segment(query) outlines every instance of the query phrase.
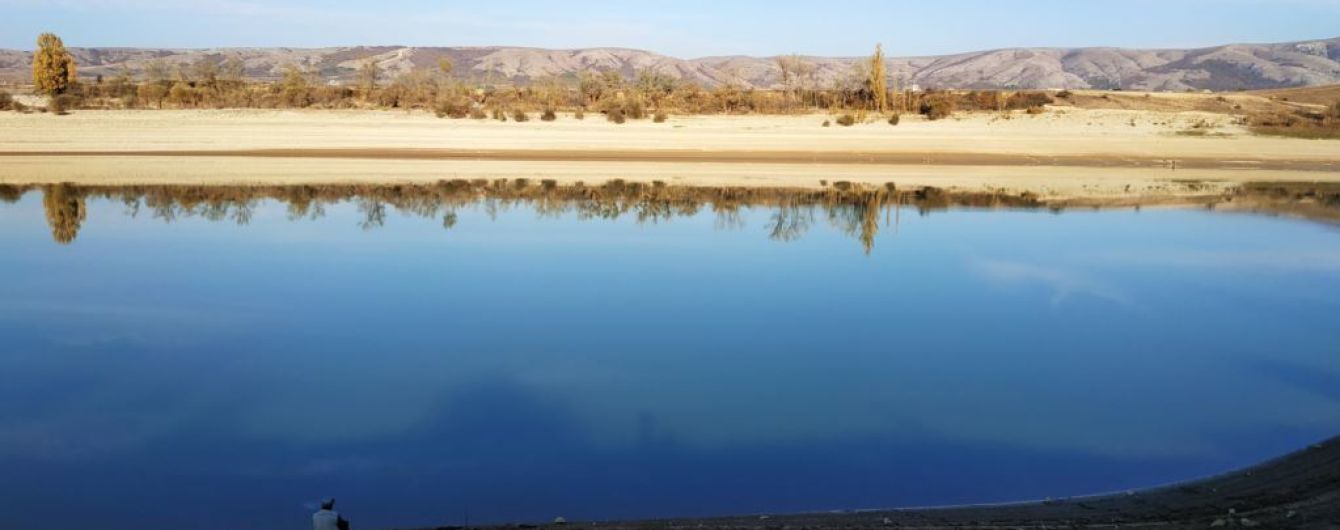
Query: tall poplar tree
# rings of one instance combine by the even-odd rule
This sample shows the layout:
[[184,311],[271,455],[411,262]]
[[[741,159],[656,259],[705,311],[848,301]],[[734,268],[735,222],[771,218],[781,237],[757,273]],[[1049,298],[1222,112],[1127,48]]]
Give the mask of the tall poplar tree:
[[870,60],[868,85],[874,98],[875,110],[880,113],[886,112],[888,106],[887,85],[887,75],[885,61],[885,57],[882,48],[882,44],[877,44],[875,51]]
[[51,33],[44,33],[39,36],[37,41],[38,49],[34,54],[33,63],[33,80],[37,91],[52,96],[65,93],[74,85],[76,78],[76,65],[73,56],[67,51],[59,37]]

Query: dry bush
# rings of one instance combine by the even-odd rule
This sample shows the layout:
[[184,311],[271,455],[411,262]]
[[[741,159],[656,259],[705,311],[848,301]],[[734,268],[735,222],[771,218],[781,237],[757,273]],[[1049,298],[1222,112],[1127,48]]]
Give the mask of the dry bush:
[[526,122],[530,119],[528,115],[522,110],[519,109],[514,111],[512,117],[514,121],[519,122]]
[[926,116],[930,120],[937,120],[950,117],[956,109],[956,105],[952,95],[943,93],[935,93],[933,94],[928,94],[922,101],[920,105],[920,113]]
[[606,112],[607,120],[616,124],[624,124],[627,119],[622,108],[616,108]]
[[505,122],[507,119],[506,113],[503,109],[499,108],[493,108],[492,111],[492,119]]
[[894,126],[899,125],[901,119],[900,114],[895,113],[889,117],[888,121],[889,125]]
[[639,98],[627,98],[622,100],[618,99],[601,102],[601,111],[608,116],[618,114],[627,119],[639,120],[647,118],[647,111],[645,106]]
[[540,119],[543,121],[550,122],[554,121],[558,118],[555,112],[552,108],[546,108],[543,112]]
[[624,110],[628,117],[635,120],[645,119],[647,117],[647,113],[644,103],[639,99],[631,99],[625,103]]
[[1038,106],[1040,107],[1029,107],[1024,111],[1030,115],[1037,115],[1041,114],[1045,112],[1045,108]]
[[194,106],[196,102],[196,92],[188,83],[179,81],[172,86],[168,95],[168,99],[173,103],[181,107]]
[[168,94],[168,89],[159,83],[147,83],[139,86],[137,90],[137,99],[141,102],[146,104],[151,103],[161,109],[164,100]]
[[1289,113],[1279,113],[1253,116],[1250,120],[1250,130],[1255,134],[1298,138],[1319,139],[1340,139],[1340,103],[1322,112],[1300,110]]
[[488,118],[488,116],[482,108],[473,108],[470,112],[469,118],[476,120],[484,120]]
[[[352,108],[356,107],[355,100],[356,93],[352,87],[322,85],[320,86],[310,86],[306,91],[306,105],[312,107],[330,109]],[[202,106],[205,98],[201,98]]]
[[585,114],[584,115],[584,110],[579,108],[574,112],[573,117],[578,120],[584,120]]
[[836,123],[844,127],[850,127],[856,124],[857,120],[856,117],[851,114],[843,114],[836,119]]
[[68,115],[69,111],[78,107],[80,102],[78,97],[72,94],[60,94],[51,98],[48,105],[47,110],[56,115]]
[[825,120],[822,124],[823,127],[831,127],[831,121],[827,120]]
[[663,123],[667,121],[668,117],[666,113],[658,111],[655,115],[653,119],[653,123]]
[[1073,93],[1069,90],[1062,90],[1056,93],[1056,98],[1063,99],[1068,99],[1072,97]]
[[1040,108],[1046,105],[1053,104],[1054,100],[1044,92],[1018,92],[1005,99],[1005,109],[1010,110],[1014,110]]
[[446,98],[439,101],[434,109],[435,115],[439,118],[448,117],[454,119],[461,119],[470,115],[472,106],[470,101],[465,98]]
[[[966,110],[989,111],[994,111],[1006,108],[1006,99],[1002,93],[997,91],[973,91],[959,97],[956,107]],[[947,92],[945,95],[950,96]]]
[[5,91],[0,91],[0,111],[5,111],[13,109],[14,101],[13,96],[9,93]]

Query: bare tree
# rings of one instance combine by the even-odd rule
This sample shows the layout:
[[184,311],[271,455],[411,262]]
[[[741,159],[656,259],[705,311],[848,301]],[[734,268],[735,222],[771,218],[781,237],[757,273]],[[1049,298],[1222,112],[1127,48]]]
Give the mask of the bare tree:
[[360,67],[358,71],[357,78],[358,85],[365,100],[370,99],[377,88],[381,75],[381,69],[375,59],[367,59]]
[[887,74],[885,58],[882,48],[882,44],[877,44],[874,54],[870,57],[869,78],[868,85],[873,97],[873,101],[875,109],[878,113],[882,113],[886,112],[888,105]]
[[146,80],[166,87],[170,84],[170,76],[171,78],[170,67],[164,61],[156,59],[146,63],[144,71]]
[[789,109],[793,101],[799,99],[807,80],[812,79],[815,71],[814,64],[797,54],[778,57],[776,61],[781,73],[782,81],[786,103]]

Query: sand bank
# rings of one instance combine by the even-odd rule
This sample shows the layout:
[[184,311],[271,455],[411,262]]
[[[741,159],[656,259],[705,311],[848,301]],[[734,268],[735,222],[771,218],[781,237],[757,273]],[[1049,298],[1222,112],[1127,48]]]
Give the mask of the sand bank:
[[[510,122],[440,119],[424,113],[368,111],[81,111],[69,116],[0,113],[0,183],[164,184],[274,184],[328,182],[420,182],[459,178],[529,178],[593,184],[614,178],[709,186],[820,186],[822,181],[1028,192],[1052,197],[1161,196],[1207,191],[1245,181],[1340,181],[1340,142],[1256,137],[1233,124],[1230,116],[1205,113],[1054,108],[1041,115],[969,114],[935,123],[909,116],[897,127],[879,121],[848,127],[822,127],[827,116],[678,116],[663,124],[643,121],[614,126],[594,114],[581,121],[565,115],[555,122]],[[1186,130],[1208,130],[1211,136],[1183,136]]]

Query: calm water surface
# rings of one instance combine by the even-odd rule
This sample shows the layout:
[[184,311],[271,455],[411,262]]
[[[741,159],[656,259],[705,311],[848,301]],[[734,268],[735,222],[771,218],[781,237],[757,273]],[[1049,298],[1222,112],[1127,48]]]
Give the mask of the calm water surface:
[[306,528],[315,500],[333,495],[357,527],[777,512],[1020,500],[1122,490],[1228,471],[1340,433],[1340,230],[1321,223],[1196,210],[1065,212],[953,210],[921,216],[906,210],[881,226],[868,255],[848,228],[817,209],[807,230],[774,239],[775,209],[759,206],[720,216],[709,207],[671,220],[583,219],[572,211],[538,215],[530,206],[458,208],[448,231],[441,220],[389,212],[376,227],[357,203],[331,204],[319,219],[291,220],[284,204],[258,200],[242,225],[183,215],[170,223],[111,199],[88,199],[85,221],[71,245],[54,243],[39,191],[0,210],[0,528]]

